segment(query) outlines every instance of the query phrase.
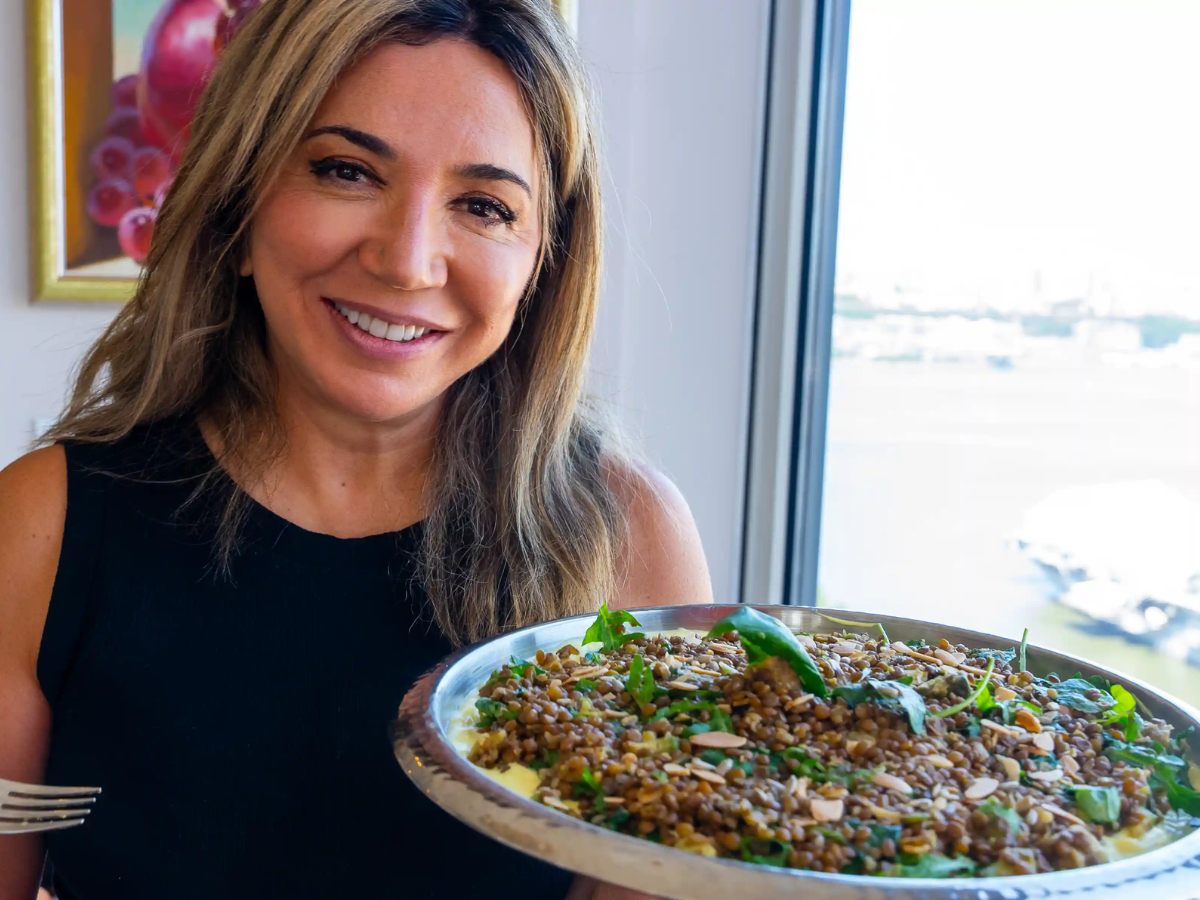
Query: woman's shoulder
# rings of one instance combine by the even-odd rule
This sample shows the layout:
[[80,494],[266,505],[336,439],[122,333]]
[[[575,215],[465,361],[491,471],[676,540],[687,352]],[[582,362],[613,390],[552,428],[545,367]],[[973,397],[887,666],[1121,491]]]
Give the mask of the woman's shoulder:
[[33,672],[60,555],[67,507],[67,463],[63,446],[55,445],[30,452],[0,471],[0,584],[0,657],[15,661],[24,669]]
[[618,587],[613,606],[623,608],[713,602],[712,586],[699,533],[686,500],[676,485],[662,472],[649,465],[606,456],[603,466],[607,480],[626,518],[627,533],[618,566]]

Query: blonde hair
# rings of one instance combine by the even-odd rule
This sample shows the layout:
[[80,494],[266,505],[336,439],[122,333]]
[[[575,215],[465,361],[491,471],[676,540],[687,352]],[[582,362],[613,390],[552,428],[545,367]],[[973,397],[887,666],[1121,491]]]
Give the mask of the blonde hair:
[[[219,436],[222,458],[259,473],[284,450],[274,410],[274,375],[266,349],[266,324],[251,280],[238,274],[249,222],[339,73],[385,42],[423,44],[447,37],[464,39],[497,56],[513,72],[534,129],[542,173],[543,238],[539,259],[512,331],[497,354],[450,387],[439,426],[422,531],[422,579],[438,626],[455,642],[468,642],[510,627],[592,610],[611,595],[625,519],[608,482],[613,450],[580,398],[598,301],[602,232],[599,168],[590,92],[571,39],[546,0],[266,0],[229,45],[198,109],[184,159],[157,221],[153,244],[137,292],[85,357],[69,405],[47,441],[113,442],[139,425],[175,416],[201,417]],[[226,486],[217,547],[224,564],[236,553],[237,529],[251,501],[243,491],[217,471],[205,484]]]

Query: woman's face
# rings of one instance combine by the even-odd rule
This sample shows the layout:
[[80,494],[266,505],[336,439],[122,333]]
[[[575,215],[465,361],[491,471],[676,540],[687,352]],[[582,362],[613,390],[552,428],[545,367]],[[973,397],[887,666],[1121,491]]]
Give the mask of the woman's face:
[[397,422],[434,404],[454,381],[486,360],[507,337],[541,245],[534,135],[514,78],[499,60],[467,42],[446,39],[418,47],[395,44],[380,47],[338,79],[253,221],[243,274],[252,274],[267,322],[270,351],[283,385],[301,390],[311,400],[371,423]]

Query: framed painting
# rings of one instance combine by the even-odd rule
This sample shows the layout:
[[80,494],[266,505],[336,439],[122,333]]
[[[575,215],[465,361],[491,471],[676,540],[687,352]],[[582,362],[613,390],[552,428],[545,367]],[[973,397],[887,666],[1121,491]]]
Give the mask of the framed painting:
[[[123,301],[132,296],[153,231],[157,210],[182,153],[197,99],[224,45],[253,8],[268,0],[27,0],[29,33],[33,291],[36,300]],[[554,0],[555,5],[574,31],[577,0]]]

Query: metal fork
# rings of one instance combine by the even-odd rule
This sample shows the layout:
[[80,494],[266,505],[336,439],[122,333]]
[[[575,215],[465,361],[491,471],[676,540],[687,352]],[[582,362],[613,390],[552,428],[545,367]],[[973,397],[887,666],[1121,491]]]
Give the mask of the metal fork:
[[0,835],[31,833],[63,829],[82,824],[100,792],[101,788],[65,788],[26,784],[0,779]]

